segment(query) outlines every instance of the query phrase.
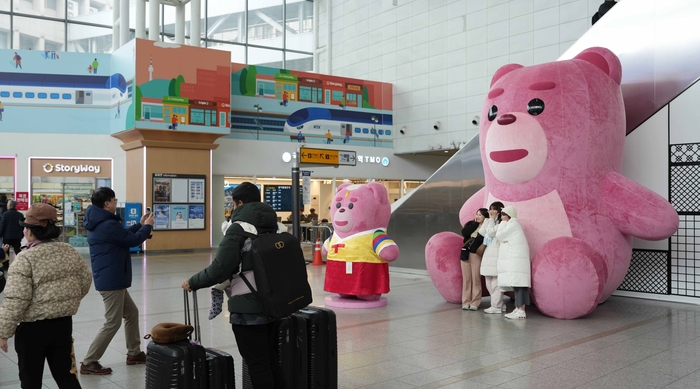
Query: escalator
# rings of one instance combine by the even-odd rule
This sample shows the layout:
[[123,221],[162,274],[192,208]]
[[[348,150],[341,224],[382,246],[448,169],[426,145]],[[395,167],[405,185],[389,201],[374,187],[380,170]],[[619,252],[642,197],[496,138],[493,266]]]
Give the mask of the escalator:
[[[558,59],[571,59],[586,48],[596,46],[608,48],[618,56],[623,67],[622,88],[625,103],[628,134],[683,92],[700,77],[700,5],[700,0],[628,0],[620,2],[591,28]],[[393,205],[389,229],[391,236],[401,248],[401,258],[391,266],[416,269],[426,269],[424,253],[426,243],[436,233],[446,231],[460,232],[458,213],[465,201],[484,185],[483,167],[479,149],[479,139],[476,135],[422,185]]]

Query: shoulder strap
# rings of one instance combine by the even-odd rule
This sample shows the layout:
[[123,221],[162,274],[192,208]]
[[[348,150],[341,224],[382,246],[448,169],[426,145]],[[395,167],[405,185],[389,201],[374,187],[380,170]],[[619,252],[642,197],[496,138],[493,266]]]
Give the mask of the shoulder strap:
[[[251,241],[258,238],[258,233],[256,227],[249,223],[241,221],[236,221],[232,224],[236,224],[243,228],[241,232],[232,229],[232,233],[243,236],[247,238],[241,251],[242,252],[250,251],[251,247]],[[239,270],[238,274],[247,286],[255,296],[259,299],[258,293],[252,286],[243,273],[242,268],[242,262],[243,264],[242,257],[239,266]]]

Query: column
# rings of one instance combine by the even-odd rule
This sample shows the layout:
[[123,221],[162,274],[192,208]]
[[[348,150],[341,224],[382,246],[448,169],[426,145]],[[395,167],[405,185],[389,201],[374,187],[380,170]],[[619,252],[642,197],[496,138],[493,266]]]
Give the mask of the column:
[[135,26],[136,38],[142,39],[146,39],[146,22],[145,18],[146,0],[135,0],[135,18],[136,16],[135,22]]
[[190,45],[195,46],[200,46],[201,34],[201,0],[191,0],[190,4],[191,8],[190,34]]
[[160,4],[159,0],[149,0],[149,30],[148,39],[151,40],[156,41],[160,40],[160,27],[159,23],[160,13],[159,15],[160,8]]
[[112,48],[113,51],[117,50],[120,46],[120,32],[121,28],[120,13],[121,11],[120,2],[127,2],[128,5],[128,0],[114,0],[113,7],[113,25]]
[[176,10],[175,31],[175,42],[179,44],[185,44],[185,7],[186,6],[182,5],[175,6]]
[[211,207],[212,213],[212,222],[213,226],[212,231],[212,246],[217,248],[224,235],[221,229],[221,224],[225,221],[224,212],[224,204],[225,200],[224,191],[224,175],[212,175],[212,203]]
[[[119,47],[123,46],[129,41],[130,33],[130,13],[129,15],[130,0],[119,0],[120,16],[120,42]],[[115,0],[114,8],[117,9],[117,1]]]

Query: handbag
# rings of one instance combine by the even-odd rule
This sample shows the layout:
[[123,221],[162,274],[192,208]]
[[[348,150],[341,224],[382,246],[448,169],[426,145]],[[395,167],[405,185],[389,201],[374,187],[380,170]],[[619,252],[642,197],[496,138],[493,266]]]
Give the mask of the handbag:
[[471,244],[474,240],[475,238],[470,237],[463,245],[461,249],[460,256],[460,260],[465,261],[469,259],[469,248]]

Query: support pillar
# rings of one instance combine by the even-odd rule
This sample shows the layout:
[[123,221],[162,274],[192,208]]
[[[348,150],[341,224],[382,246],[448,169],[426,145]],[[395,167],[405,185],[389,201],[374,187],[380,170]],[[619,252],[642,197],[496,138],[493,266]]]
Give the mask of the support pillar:
[[149,0],[149,30],[148,39],[151,40],[156,41],[160,40],[160,27],[159,23],[160,13],[160,4],[159,0]]
[[175,43],[180,44],[185,44],[185,6],[183,5],[176,6],[175,33]]
[[[119,6],[120,10],[119,15],[120,27],[119,42],[119,47],[123,46],[129,41],[130,33],[130,13],[129,15],[130,0],[119,0]],[[115,0],[114,10],[116,10],[117,6],[117,0]]]
[[135,0],[135,28],[136,38],[142,39],[146,39],[146,22],[145,18],[146,2],[145,0]]
[[199,47],[201,39],[201,0],[191,0],[190,4],[191,8],[190,34],[190,45]]
[[128,0],[114,0],[113,7],[113,16],[112,51],[116,51],[120,46],[120,36],[121,24],[120,17],[121,11],[120,2],[125,2]]

